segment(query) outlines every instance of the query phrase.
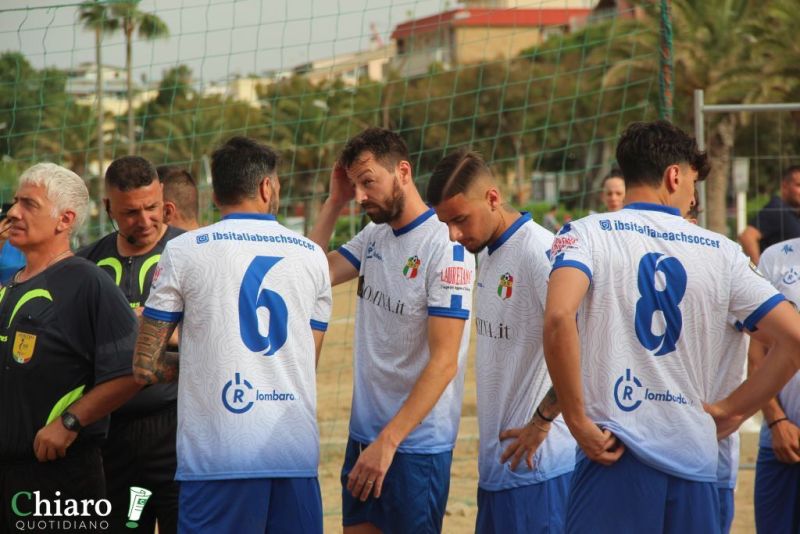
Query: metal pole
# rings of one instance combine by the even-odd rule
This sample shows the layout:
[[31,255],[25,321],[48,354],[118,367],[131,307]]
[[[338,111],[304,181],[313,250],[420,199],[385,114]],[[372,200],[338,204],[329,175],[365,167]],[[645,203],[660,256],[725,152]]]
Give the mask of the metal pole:
[[[704,92],[701,88],[694,91],[694,127],[697,144],[700,151],[705,151],[704,112]],[[701,210],[698,217],[698,224],[705,228],[707,227],[706,212],[707,208],[706,187],[705,181],[700,181],[697,188],[700,205]]]

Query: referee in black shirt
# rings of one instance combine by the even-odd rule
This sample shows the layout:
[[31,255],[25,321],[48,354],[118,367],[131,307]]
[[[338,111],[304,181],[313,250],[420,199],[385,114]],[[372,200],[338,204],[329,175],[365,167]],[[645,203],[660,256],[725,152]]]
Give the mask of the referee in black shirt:
[[[120,291],[98,267],[83,259],[72,256],[69,236],[82,225],[88,210],[88,192],[81,178],[65,168],[49,163],[34,165],[21,175],[13,207],[8,211],[10,243],[22,251],[27,263],[0,292],[0,350],[3,354],[0,369],[0,403],[4,409],[0,422],[0,531],[41,529],[39,521],[48,521],[46,531],[69,530],[67,521],[105,521],[108,506],[90,507],[88,516],[68,517],[64,505],[71,499],[88,499],[96,502],[106,496],[99,445],[107,431],[108,413],[125,402],[139,389],[132,377],[132,354],[137,331],[137,321]],[[47,508],[38,502],[44,500],[51,503]]]

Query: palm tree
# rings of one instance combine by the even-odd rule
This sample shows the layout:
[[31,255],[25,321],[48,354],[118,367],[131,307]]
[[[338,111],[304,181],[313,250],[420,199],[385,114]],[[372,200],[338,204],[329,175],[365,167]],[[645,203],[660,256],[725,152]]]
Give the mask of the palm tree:
[[[102,45],[103,35],[115,32],[119,26],[118,21],[110,17],[110,14],[105,5],[96,0],[84,2],[79,9],[79,18],[85,29],[92,30],[95,35],[96,74],[96,113],[98,171],[99,191],[100,195],[104,196],[104,187],[102,177],[104,166],[104,131],[103,86]],[[100,210],[98,222],[102,233],[105,226],[106,215],[104,210]]]
[[[763,4],[755,0],[711,0],[700,2],[689,0],[674,0],[672,6],[673,26],[674,30],[675,108],[674,123],[691,125],[692,96],[694,89],[704,89],[706,104],[733,104],[763,102],[770,97],[762,63],[755,57],[753,43],[759,39],[753,32],[753,21],[763,17]],[[727,220],[726,199],[732,152],[737,128],[745,117],[740,112],[710,115],[706,146],[713,166],[707,180],[707,221],[709,229],[727,235]],[[604,83],[616,85],[621,83],[633,72],[650,72],[657,77],[658,63],[650,57],[619,61],[606,75]],[[651,31],[640,32],[633,38],[639,46],[652,50],[657,50],[658,28],[658,8],[650,6],[643,24]],[[775,28],[762,28],[767,32],[774,32]]]
[[133,101],[133,92],[132,83],[133,79],[132,66],[132,46],[133,34],[136,30],[139,37],[148,40],[167,37],[170,33],[166,23],[155,14],[143,12],[138,9],[139,0],[122,0],[111,5],[111,9],[114,16],[119,19],[125,37],[126,49],[127,88],[128,110],[128,154],[132,156],[135,152],[135,127]]

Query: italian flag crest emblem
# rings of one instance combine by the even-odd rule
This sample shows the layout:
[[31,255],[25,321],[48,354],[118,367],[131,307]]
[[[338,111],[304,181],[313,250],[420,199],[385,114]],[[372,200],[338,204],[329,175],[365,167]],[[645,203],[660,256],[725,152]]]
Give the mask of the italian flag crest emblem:
[[418,274],[418,270],[421,264],[421,261],[417,255],[408,258],[403,270],[403,274],[406,278],[411,279],[415,278]]
[[509,299],[512,295],[513,277],[510,273],[507,272],[501,275],[497,291],[500,298],[504,299]]

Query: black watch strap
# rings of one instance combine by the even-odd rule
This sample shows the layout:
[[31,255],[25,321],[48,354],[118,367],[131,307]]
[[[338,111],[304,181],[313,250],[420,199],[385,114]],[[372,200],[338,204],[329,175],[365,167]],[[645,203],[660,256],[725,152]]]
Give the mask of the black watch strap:
[[79,432],[83,428],[78,418],[72,413],[66,410],[61,416],[62,423],[66,429],[75,432]]

